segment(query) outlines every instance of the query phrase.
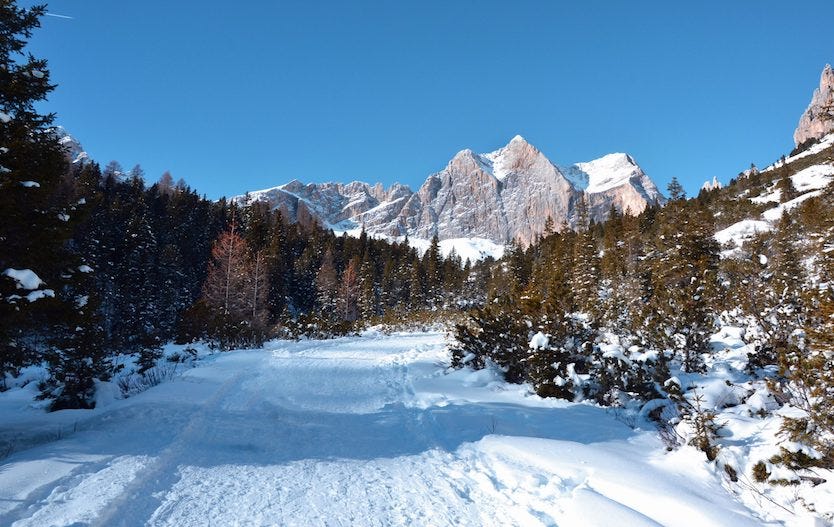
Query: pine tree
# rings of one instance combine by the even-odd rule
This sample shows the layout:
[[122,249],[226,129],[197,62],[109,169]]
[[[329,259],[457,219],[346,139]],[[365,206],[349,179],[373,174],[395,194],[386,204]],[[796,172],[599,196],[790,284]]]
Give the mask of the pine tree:
[[768,333],[771,342],[773,355],[778,355],[785,352],[792,344],[792,334],[803,326],[805,308],[803,298],[805,290],[805,273],[796,250],[796,227],[789,213],[785,211],[773,236],[771,244],[771,254],[767,267],[769,272],[764,278],[766,283],[765,294],[765,304],[760,318]]
[[781,175],[780,179],[778,179],[776,187],[780,192],[780,202],[784,203],[798,197],[798,192],[796,189],[790,176],[790,168],[785,164],[780,171]]
[[834,413],[830,410],[834,404],[834,288],[829,287],[823,294],[820,302],[806,326],[807,343],[792,346],[780,353],[780,373],[787,378],[787,393],[792,404],[804,411],[805,417],[784,417],[782,428],[790,440],[803,443],[812,447],[820,453],[820,457],[812,458],[801,452],[790,451],[783,448],[779,457],[782,462],[795,469],[813,467],[834,468]]
[[132,179],[135,196],[134,206],[130,213],[120,254],[121,260],[114,273],[120,285],[117,309],[119,314],[117,324],[116,339],[119,344],[133,350],[150,346],[159,339],[157,319],[158,309],[157,300],[159,284],[158,273],[158,247],[154,233],[151,227],[146,205],[142,196],[141,179]]
[[673,177],[667,187],[667,191],[669,194],[669,199],[672,201],[681,201],[686,199],[686,194],[684,189],[676,177]]
[[717,292],[718,247],[713,237],[714,229],[710,215],[705,211],[693,207],[676,209],[671,204],[669,210],[664,211],[665,230],[656,240],[652,258],[648,260],[651,266],[651,298],[648,305],[652,336],[658,347],[673,350],[680,356],[685,371],[697,371],[702,367],[700,355],[709,349],[709,337],[715,325],[711,313],[712,300]]
[[319,270],[316,277],[317,299],[321,312],[321,316],[326,319],[335,319],[337,311],[337,293],[339,285],[338,274],[334,264],[333,253],[329,247],[325,253]]
[[438,237],[435,233],[431,240],[429,248],[424,256],[423,263],[423,267],[425,270],[425,282],[429,304],[435,306],[442,303],[443,293],[443,260]]
[[[5,1],[0,4],[0,80],[0,206],[0,345],[0,376],[38,358],[36,348],[27,344],[52,332],[59,335],[61,320],[53,314],[72,309],[72,299],[62,294],[79,259],[70,252],[68,242],[81,211],[76,209],[62,188],[68,165],[64,152],[51,128],[55,115],[38,113],[36,107],[53,89],[46,61],[24,53],[27,41],[45,13],[45,7],[19,8],[14,1]],[[37,288],[33,289],[11,277],[17,272],[32,272],[39,279]]]
[[52,338],[43,357],[48,365],[49,376],[39,385],[40,393],[39,398],[51,400],[49,410],[93,408],[95,404],[95,390],[97,381],[107,381],[110,375],[110,361],[104,345],[103,332],[97,315],[98,297],[94,288],[93,278],[89,272],[77,271],[73,277],[65,292],[73,301],[71,305],[64,304],[58,313],[60,322],[56,324]]
[[375,274],[375,267],[371,256],[371,252],[367,251],[359,270],[359,297],[358,302],[360,314],[363,319],[369,319],[379,314],[379,289],[377,286]]
[[594,315],[597,310],[599,302],[599,295],[600,265],[598,252],[592,231],[588,223],[587,206],[584,200],[580,200],[578,207],[578,226],[579,232],[575,239],[573,250],[574,256],[574,263],[571,282],[577,309],[582,312]]

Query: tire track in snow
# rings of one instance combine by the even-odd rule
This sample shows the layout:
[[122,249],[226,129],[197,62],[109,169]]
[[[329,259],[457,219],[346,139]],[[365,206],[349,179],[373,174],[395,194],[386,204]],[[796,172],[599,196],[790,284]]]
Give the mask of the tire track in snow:
[[212,396],[194,412],[186,425],[169,446],[140,471],[118,496],[111,500],[90,525],[92,527],[104,527],[121,525],[130,526],[145,523],[158,507],[160,503],[155,494],[167,490],[175,481],[178,476],[178,468],[177,459],[183,456],[192,442],[207,428],[210,414],[219,409],[225,397],[240,385],[250,371],[244,370],[223,383]]

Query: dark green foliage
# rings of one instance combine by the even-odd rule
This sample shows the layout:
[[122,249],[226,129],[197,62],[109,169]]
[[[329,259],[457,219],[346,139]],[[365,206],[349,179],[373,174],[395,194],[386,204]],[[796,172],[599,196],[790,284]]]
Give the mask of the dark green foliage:
[[667,187],[667,191],[669,195],[669,199],[672,201],[676,201],[685,199],[686,195],[685,191],[683,187],[679,182],[674,176]]
[[489,359],[504,370],[506,379],[512,382],[520,382],[526,378],[527,331],[518,321],[514,314],[505,309],[497,309],[491,306],[474,310],[467,324],[459,324],[456,329],[457,345],[452,352],[452,367],[470,366],[476,369],[482,369]]

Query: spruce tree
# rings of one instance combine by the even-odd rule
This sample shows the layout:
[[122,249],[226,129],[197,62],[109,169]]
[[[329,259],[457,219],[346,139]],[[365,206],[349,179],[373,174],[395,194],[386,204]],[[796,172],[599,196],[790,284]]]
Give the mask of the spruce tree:
[[600,269],[599,256],[594,237],[588,221],[587,206],[584,200],[580,200],[578,207],[578,226],[579,232],[576,237],[573,249],[574,259],[571,282],[577,309],[584,313],[595,315],[598,308],[599,300],[598,287],[599,289]]
[[337,294],[339,286],[338,274],[335,267],[332,249],[328,248],[323,256],[322,263],[317,274],[316,279],[317,298],[322,319],[334,321],[337,317]]
[[[45,6],[19,8],[14,1],[0,2],[0,79],[0,222],[0,363],[0,377],[27,363],[38,360],[38,346],[28,345],[44,337],[59,348],[66,334],[60,329],[64,321],[55,314],[75,310],[74,299],[66,294],[80,261],[68,248],[74,225],[82,212],[63,190],[62,185],[68,166],[66,156],[51,127],[55,115],[41,113],[35,108],[53,89],[46,61],[25,53],[27,41],[45,13]],[[21,274],[31,274],[32,281],[19,281]]]
[[667,191],[669,195],[669,199],[672,201],[683,201],[686,197],[686,193],[683,187],[680,183],[676,177],[673,177],[667,187]]

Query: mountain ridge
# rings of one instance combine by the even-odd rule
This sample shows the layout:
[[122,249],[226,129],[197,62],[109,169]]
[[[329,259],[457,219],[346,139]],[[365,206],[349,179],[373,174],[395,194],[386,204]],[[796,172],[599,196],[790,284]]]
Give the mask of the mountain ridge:
[[590,218],[598,222],[606,218],[612,206],[623,213],[638,214],[651,204],[661,204],[666,201],[655,184],[629,154],[615,153],[587,162],[561,167],[553,163],[539,149],[517,134],[504,146],[488,153],[477,153],[470,149],[459,150],[442,170],[429,175],[416,191],[405,185],[396,183],[387,188],[379,183],[373,185],[357,181],[346,184],[332,182],[304,184],[296,179],[286,184],[233,197],[232,202],[245,205],[258,201],[267,202],[271,208],[281,210],[290,221],[316,221],[337,230],[349,230],[363,226],[370,234],[430,238],[436,233],[440,239],[481,238],[501,244],[517,241],[526,246],[544,231],[549,217],[557,229],[576,226],[578,200],[587,200]]

